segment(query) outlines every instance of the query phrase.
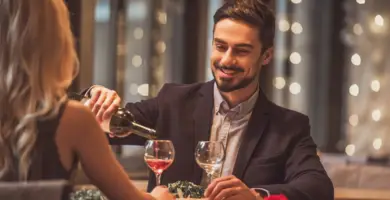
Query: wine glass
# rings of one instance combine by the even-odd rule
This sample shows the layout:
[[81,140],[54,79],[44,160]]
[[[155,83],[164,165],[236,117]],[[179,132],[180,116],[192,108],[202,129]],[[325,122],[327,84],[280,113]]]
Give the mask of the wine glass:
[[224,159],[225,155],[225,151],[223,143],[220,141],[199,141],[195,150],[195,156],[197,164],[207,173],[208,180],[208,184],[211,183],[214,174],[220,173]]
[[150,169],[155,173],[156,179],[156,184],[158,187],[161,183],[161,176],[164,170],[165,170],[173,163],[175,155],[175,150],[173,145],[171,141],[169,140],[148,140],[145,145],[145,150],[144,159]]

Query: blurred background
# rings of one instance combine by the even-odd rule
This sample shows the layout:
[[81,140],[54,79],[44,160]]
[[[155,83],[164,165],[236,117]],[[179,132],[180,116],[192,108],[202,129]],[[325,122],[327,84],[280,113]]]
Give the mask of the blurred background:
[[[386,163],[390,153],[389,110],[387,105],[390,99],[388,91],[390,84],[390,59],[387,54],[390,47],[389,29],[390,25],[390,0],[264,0],[274,9],[276,18],[275,56],[271,64],[262,68],[261,85],[269,98],[277,104],[307,114],[311,119],[311,133],[321,154],[334,155],[329,163],[342,163],[343,167],[352,162],[366,166],[368,156],[381,164]],[[71,18],[81,64],[81,70],[71,89],[77,92],[95,83],[116,90],[125,102],[133,102],[154,97],[165,82],[190,83],[207,81],[212,79],[209,63],[214,12],[222,4],[224,0],[66,0],[71,13]],[[122,146],[114,148],[118,157],[134,178],[145,179],[147,171],[143,159],[143,147]],[[348,167],[334,173],[345,174],[350,170]],[[382,187],[390,188],[388,180]],[[334,169],[326,165],[329,174]],[[356,184],[353,178],[346,184]],[[377,178],[383,177],[383,168],[382,173]]]

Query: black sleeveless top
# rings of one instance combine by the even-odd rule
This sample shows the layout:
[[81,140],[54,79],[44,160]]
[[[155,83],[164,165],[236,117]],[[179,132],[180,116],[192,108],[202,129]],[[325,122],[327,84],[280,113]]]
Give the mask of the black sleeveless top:
[[29,173],[28,180],[53,180],[57,179],[68,180],[70,179],[73,172],[77,167],[78,160],[76,154],[71,169],[69,171],[64,168],[60,160],[60,158],[55,140],[57,130],[64,111],[67,104],[66,102],[62,104],[56,117],[43,121],[38,121],[37,126],[38,132],[37,139],[31,164]]

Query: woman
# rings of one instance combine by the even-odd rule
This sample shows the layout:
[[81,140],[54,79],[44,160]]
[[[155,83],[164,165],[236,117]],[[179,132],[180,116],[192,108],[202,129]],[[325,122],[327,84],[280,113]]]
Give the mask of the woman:
[[[42,0],[38,1],[20,0],[0,0],[0,181],[20,181],[56,179],[69,179],[72,172],[76,167],[76,162],[80,161],[88,177],[110,199],[116,200],[139,199],[155,199],[150,195],[136,189],[110,150],[107,140],[90,110],[79,103],[67,100],[66,91],[78,71],[77,62],[67,9],[62,0]],[[158,199],[172,199],[166,188],[158,187],[151,193]]]

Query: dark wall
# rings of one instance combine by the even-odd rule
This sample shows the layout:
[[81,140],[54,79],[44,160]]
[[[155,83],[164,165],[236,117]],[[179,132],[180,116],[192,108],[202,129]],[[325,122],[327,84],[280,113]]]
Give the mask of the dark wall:
[[[79,0],[64,0],[67,5],[69,10],[72,29],[75,39],[76,50],[79,55],[80,46],[80,42],[79,40],[80,36],[81,16],[81,1]],[[69,89],[71,91],[76,92],[80,90],[79,77],[78,75],[74,80],[72,84]]]
[[338,146],[339,141],[344,138],[344,132],[345,132],[343,127],[345,116],[344,110],[346,109],[346,104],[343,97],[344,93],[343,89],[344,79],[346,76],[347,71],[345,65],[346,62],[345,57],[345,46],[341,39],[341,33],[345,26],[345,12],[343,8],[344,2],[346,0],[333,0],[333,17],[331,23],[333,24],[333,28],[331,34],[331,54],[329,70],[329,83],[329,93],[328,100],[329,104],[328,109],[328,119],[327,119],[329,127],[328,130],[328,139],[324,150],[328,152],[341,152],[341,150]]
[[208,1],[204,0],[186,0],[185,3],[184,21],[183,23],[184,27],[183,48],[184,53],[183,66],[183,83],[193,83],[203,79],[204,65],[206,59],[206,55],[207,33]]

